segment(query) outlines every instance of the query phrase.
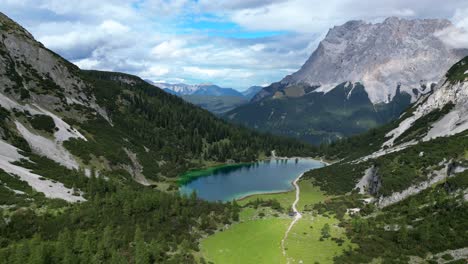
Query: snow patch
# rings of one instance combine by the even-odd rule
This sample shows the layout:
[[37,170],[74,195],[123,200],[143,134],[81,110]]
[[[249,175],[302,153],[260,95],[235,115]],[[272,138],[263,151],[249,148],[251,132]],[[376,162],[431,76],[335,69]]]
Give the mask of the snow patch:
[[356,86],[354,83],[348,82],[347,82],[345,86],[345,88],[349,88],[347,87],[351,86],[351,89],[347,95],[347,100],[348,98],[348,101],[351,96],[353,91]]
[[22,159],[26,159],[26,157],[22,156],[17,148],[0,139],[0,168],[4,170],[7,174],[13,174],[19,176],[21,180],[25,181],[34,189],[39,192],[44,193],[46,197],[53,198],[57,198],[72,202],[83,201],[87,201],[82,196],[78,196],[72,195],[73,191],[71,189],[67,188],[61,183],[52,181],[47,179],[41,180],[41,176],[33,173],[29,170],[19,166],[12,164],[12,162],[18,161]]

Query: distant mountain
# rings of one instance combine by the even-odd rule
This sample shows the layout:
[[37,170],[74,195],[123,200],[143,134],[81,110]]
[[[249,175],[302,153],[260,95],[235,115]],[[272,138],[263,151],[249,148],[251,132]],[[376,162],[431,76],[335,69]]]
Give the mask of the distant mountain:
[[252,99],[257,93],[263,89],[263,87],[261,86],[253,86],[242,92],[242,93],[248,100]]
[[221,96],[203,95],[199,95],[193,94],[195,95],[182,95],[181,98],[193,104],[203,108],[217,115],[220,115],[233,109],[244,104],[248,103],[248,99],[243,97],[235,96]]
[[398,117],[402,111],[421,96],[429,92],[431,88],[450,66],[468,54],[468,50],[455,50],[447,46],[436,36],[437,32],[453,26],[448,20],[432,19],[420,19],[410,20],[395,18],[389,18],[381,23],[372,24],[361,21],[351,21],[331,29],[315,51],[299,71],[286,77],[281,81],[264,88],[253,97],[251,103],[241,106],[227,113],[226,116],[229,120],[261,130],[283,135],[297,137],[316,144],[356,134],[385,123]]
[[219,115],[231,110],[248,102],[252,98],[231,88],[224,88],[211,84],[190,85],[181,83],[177,84],[161,83],[156,83],[149,80],[145,80],[149,83],[162,89],[168,93],[176,95],[193,104],[201,107],[215,114]]
[[231,88],[223,88],[216,85],[210,84],[205,84],[191,85],[179,83],[180,84],[156,83],[151,83],[154,85],[159,87],[169,93],[177,95],[194,95],[217,96],[234,96],[243,97],[243,94]]

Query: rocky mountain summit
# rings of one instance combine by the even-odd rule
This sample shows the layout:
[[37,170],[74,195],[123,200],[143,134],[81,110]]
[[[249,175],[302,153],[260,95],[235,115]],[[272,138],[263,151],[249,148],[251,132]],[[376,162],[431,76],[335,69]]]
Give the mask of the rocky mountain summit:
[[[362,21],[349,21],[343,25],[332,28],[300,70],[295,73],[284,78],[281,82],[282,91],[299,84],[305,84],[311,87],[310,91],[321,92],[327,92],[344,82],[359,83],[363,85],[369,97],[373,104],[390,102],[396,93],[397,87],[411,95],[414,101],[430,84],[438,81],[449,67],[466,55],[467,51],[451,49],[437,36],[438,32],[453,26],[450,21],[441,19],[419,19],[409,20],[392,17],[380,23],[373,24]],[[256,100],[275,95],[270,92],[257,96]],[[412,91],[416,88],[420,91]]]

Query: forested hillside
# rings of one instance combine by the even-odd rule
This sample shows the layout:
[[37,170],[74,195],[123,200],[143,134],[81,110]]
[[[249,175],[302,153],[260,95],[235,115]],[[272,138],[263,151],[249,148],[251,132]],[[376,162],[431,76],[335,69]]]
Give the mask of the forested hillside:
[[122,159],[126,159],[123,147],[124,146],[136,153],[143,167],[143,175],[156,180],[158,176],[174,177],[190,168],[204,166],[206,162],[224,162],[231,160],[238,162],[252,161],[262,157],[269,156],[271,151],[275,150],[281,155],[311,155],[314,149],[310,146],[292,140],[259,133],[226,123],[206,111],[192,105],[175,96],[170,95],[138,78],[133,76],[117,73],[90,71],[82,71],[81,76],[90,84],[100,106],[105,108],[111,122],[107,122],[102,117],[98,116],[82,123],[74,123],[86,133],[92,134],[95,139],[87,141],[75,139],[65,144],[75,155],[80,157],[84,162],[90,161],[91,155],[103,156],[113,163],[118,164]]

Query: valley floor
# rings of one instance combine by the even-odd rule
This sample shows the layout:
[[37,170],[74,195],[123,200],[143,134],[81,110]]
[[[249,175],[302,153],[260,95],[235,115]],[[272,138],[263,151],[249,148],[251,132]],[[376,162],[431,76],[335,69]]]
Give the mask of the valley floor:
[[[281,241],[294,218],[289,213],[295,199],[296,191],[275,194],[253,195],[237,202],[243,207],[240,216],[240,221],[224,230],[202,240],[201,245],[202,254],[206,260],[216,263],[325,263],[333,263],[333,257],[340,254],[346,249],[353,246],[347,239],[342,228],[338,226],[338,221],[333,216],[319,215],[309,210],[310,205],[330,199],[308,181],[299,181],[300,197],[297,209],[301,212],[303,217],[296,222],[289,233],[284,243],[286,256],[282,254]],[[264,205],[255,205],[260,201],[267,201],[271,199],[276,199],[284,210],[280,211]],[[322,230],[327,223],[330,228],[330,237],[321,239],[322,235]]]

